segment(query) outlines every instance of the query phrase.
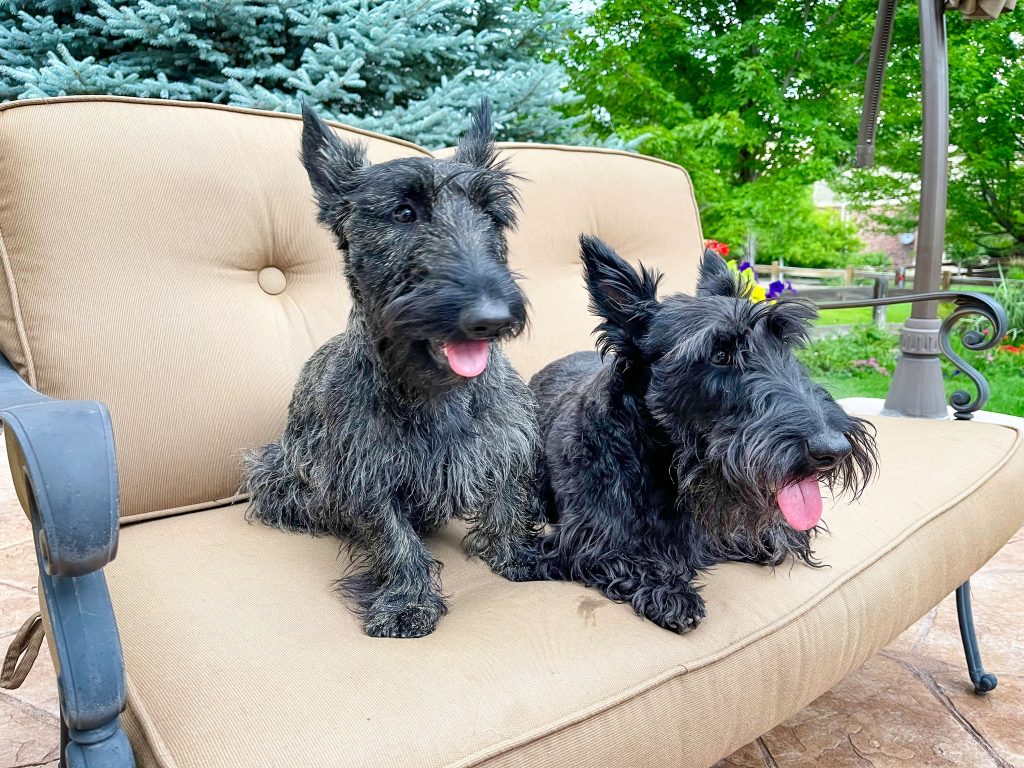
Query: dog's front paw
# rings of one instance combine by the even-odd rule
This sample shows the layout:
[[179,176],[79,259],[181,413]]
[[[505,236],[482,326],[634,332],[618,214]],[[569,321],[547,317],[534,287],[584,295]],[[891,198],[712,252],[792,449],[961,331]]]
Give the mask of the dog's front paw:
[[500,557],[487,557],[488,563],[494,572],[511,581],[517,582],[534,581],[540,578],[538,568],[538,553],[531,548],[521,547],[508,552],[504,552]]
[[703,607],[696,608],[691,612],[680,612],[676,614],[653,616],[648,617],[660,626],[671,631],[681,634],[685,634],[696,628],[701,622],[705,616]]
[[697,627],[706,615],[705,603],[695,589],[688,584],[681,586],[660,586],[639,592],[631,602],[637,612],[662,627],[680,634],[686,633]]
[[430,634],[435,628],[440,618],[446,613],[447,608],[439,595],[427,594],[414,597],[398,595],[384,595],[369,606],[365,615],[365,630],[368,635],[374,637],[403,638],[417,638]]

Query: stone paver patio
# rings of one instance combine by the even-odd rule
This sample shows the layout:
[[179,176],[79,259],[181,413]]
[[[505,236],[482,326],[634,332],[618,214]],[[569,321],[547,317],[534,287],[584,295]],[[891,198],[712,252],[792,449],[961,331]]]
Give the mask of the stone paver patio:
[[[967,677],[952,596],[830,691],[771,732],[721,761],[715,768],[851,768],[865,766],[1024,768],[1024,542],[1024,529],[971,580],[982,655],[987,668],[999,676],[999,688],[987,697],[974,696]],[[23,768],[58,765],[58,706],[52,666],[45,644],[24,686],[14,691],[0,690],[0,768]],[[0,646],[3,650],[25,618],[37,609],[35,565],[29,525],[17,503],[3,454],[0,460]]]

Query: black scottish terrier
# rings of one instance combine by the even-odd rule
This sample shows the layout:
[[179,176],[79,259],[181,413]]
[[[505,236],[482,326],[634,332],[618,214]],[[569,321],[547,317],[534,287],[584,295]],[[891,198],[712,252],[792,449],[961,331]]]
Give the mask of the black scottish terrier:
[[820,483],[832,491],[861,493],[876,465],[876,449],[869,423],[846,414],[824,389],[812,382],[792,351],[806,341],[815,308],[801,300],[754,303],[721,257],[709,250],[703,258],[696,296],[676,295],[657,300],[658,274],[641,267],[639,274],[599,239],[583,236],[581,246],[592,311],[601,318],[598,352],[577,353],[551,363],[529,383],[538,399],[543,458],[539,480],[552,528],[542,541],[539,570],[544,578],[573,580],[597,587],[612,600],[631,603],[636,612],[673,631],[688,632],[705,616],[705,604],[692,583],[699,572],[725,560],[777,565],[790,555],[816,565],[809,540],[823,510]]
[[283,437],[248,455],[243,489],[252,494],[248,517],[282,528],[347,537],[357,568],[339,581],[339,587],[363,612],[367,634],[385,637],[416,637],[430,633],[446,610],[439,583],[439,566],[420,538],[457,516],[471,522],[465,545],[509,580],[526,580],[535,576],[534,462],[538,443],[534,397],[498,347],[499,341],[519,334],[526,322],[526,301],[507,265],[506,231],[515,224],[518,202],[511,175],[495,155],[489,104],[483,102],[451,160],[410,158],[369,165],[364,146],[342,141],[307,107],[303,113],[302,159],[319,205],[319,221],[332,231],[342,252],[353,305],[346,331],[327,342],[305,364],[295,388]]

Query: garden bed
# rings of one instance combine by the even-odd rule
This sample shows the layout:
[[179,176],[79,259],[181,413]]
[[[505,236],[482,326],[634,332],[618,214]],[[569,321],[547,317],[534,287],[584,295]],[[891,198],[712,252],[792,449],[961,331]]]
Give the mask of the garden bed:
[[[799,355],[814,379],[825,386],[834,397],[885,397],[892,379],[898,353],[899,337],[897,333],[878,330],[869,325],[858,325],[845,335],[813,340]],[[992,392],[986,410],[1024,417],[1024,348],[1009,342],[984,354],[965,352],[956,340],[953,346],[987,378]],[[943,374],[948,395],[957,389],[972,390],[972,385],[949,363],[943,360]]]

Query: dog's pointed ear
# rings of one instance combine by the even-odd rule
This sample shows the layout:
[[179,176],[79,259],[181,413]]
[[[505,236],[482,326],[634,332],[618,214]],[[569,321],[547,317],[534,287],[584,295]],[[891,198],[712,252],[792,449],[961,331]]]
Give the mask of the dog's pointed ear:
[[301,158],[320,207],[320,221],[340,234],[340,225],[348,207],[344,199],[354,186],[359,172],[369,165],[365,145],[341,140],[324,121],[319,118],[304,100],[302,106],[303,124]]
[[709,247],[704,253],[700,267],[696,293],[697,297],[712,296],[740,297],[741,293],[738,281],[733,272],[729,269],[725,259]]
[[494,140],[491,102],[484,96],[472,116],[470,126],[460,140],[453,158],[455,161],[482,168],[494,168],[498,159]]
[[603,354],[610,350],[622,358],[643,358],[640,343],[647,330],[650,319],[658,305],[657,288],[662,276],[655,271],[644,268],[642,264],[639,272],[626,262],[611,248],[596,237],[581,234],[580,240],[581,252],[587,288],[590,295],[590,311],[605,320],[597,329],[600,333],[598,347]]
[[769,307],[767,317],[768,328],[770,332],[786,344],[799,347],[805,346],[809,340],[812,324],[818,317],[818,312],[815,306],[806,300],[795,298],[784,298]]

